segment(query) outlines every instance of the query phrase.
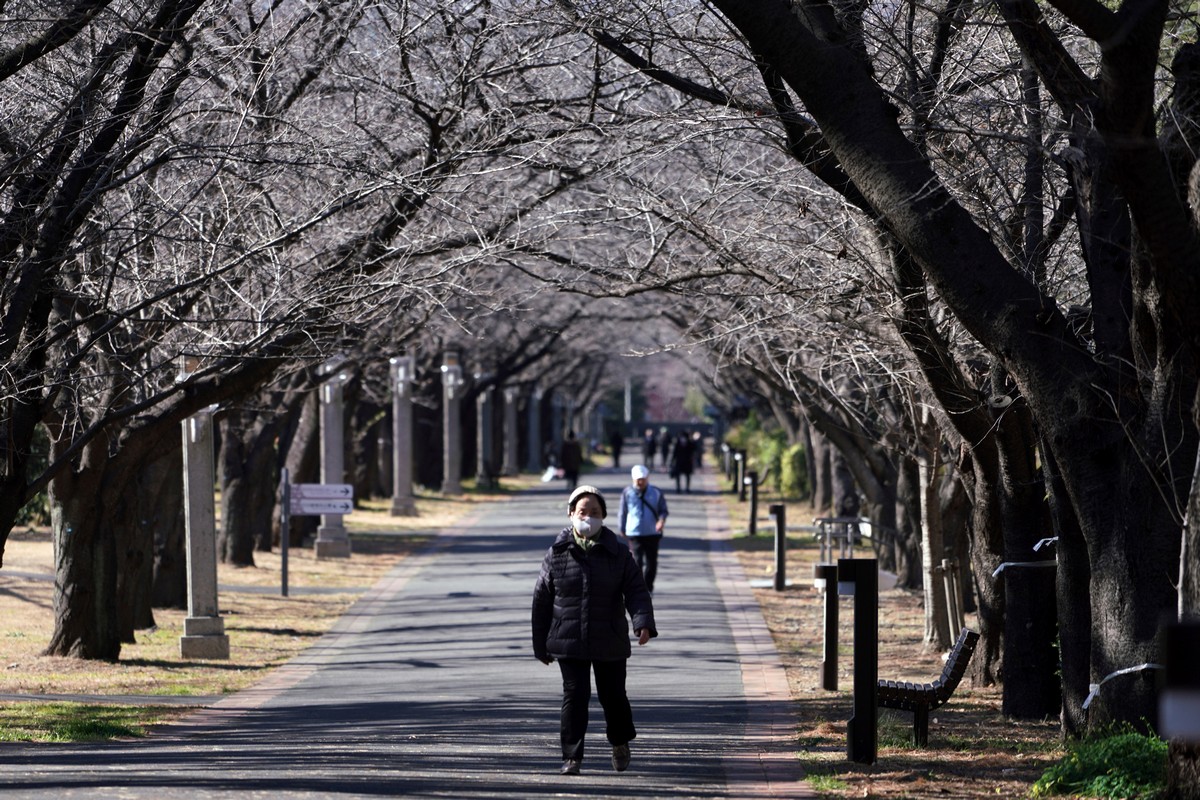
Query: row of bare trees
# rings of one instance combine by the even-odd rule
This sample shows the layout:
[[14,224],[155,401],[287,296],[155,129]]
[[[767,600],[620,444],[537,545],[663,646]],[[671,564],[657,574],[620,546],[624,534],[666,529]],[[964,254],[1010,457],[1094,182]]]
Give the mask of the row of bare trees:
[[[642,251],[571,256],[594,282],[630,287],[622,293],[670,292],[673,312],[689,340],[721,352],[783,417],[804,418],[845,455],[876,519],[898,530],[896,488],[916,477],[916,498],[946,493],[932,482],[950,475],[970,501],[969,526],[989,672],[1005,682],[1005,710],[1020,716],[1042,716],[1062,708],[1065,728],[1075,733],[1113,720],[1154,721],[1159,630],[1164,621],[1197,614],[1196,541],[1187,520],[1197,461],[1197,261],[1200,257],[1196,184],[1198,62],[1194,10],[1163,0],[1129,0],[1116,4],[1007,0],[993,4],[830,4],[811,2],[561,3],[549,17],[609,51],[609,75],[640,75],[679,100],[661,118],[681,132],[677,148],[631,160],[622,175],[628,201],[605,216],[606,225],[637,227]],[[1055,570],[1024,568],[1042,538],[1054,538]],[[910,534],[933,544],[932,523],[909,504]],[[1094,683],[1101,687],[1086,711],[1083,703]]]
[[[179,421],[202,406],[221,404],[226,517],[247,520],[246,532],[229,531],[228,559],[252,558],[245,543],[268,529],[272,498],[245,476],[304,455],[305,404],[322,358],[343,351],[361,368],[362,409],[381,407],[383,357],[408,346],[425,359],[419,403],[436,403],[436,355],[446,343],[470,341],[496,383],[549,381],[585,399],[631,340],[629,331],[672,327],[712,365],[713,396],[753,398],[796,438],[833,446],[863,495],[876,528],[892,532],[890,559],[911,587],[928,580],[919,563],[967,534],[985,644],[978,677],[1005,683],[1005,712],[1021,717],[1063,712],[1065,730],[1156,718],[1153,669],[1121,671],[1157,661],[1161,622],[1197,612],[1196,540],[1186,524],[1197,462],[1197,204],[1197,49],[1191,10],[1164,1],[961,4],[690,3],[559,3],[520,10],[502,4],[343,0],[311,4],[81,0],[53,5],[55,16],[12,2],[0,60],[3,171],[0,175],[0,403],[0,538],[35,491],[49,489],[54,513],[60,618],[50,652],[115,658],[124,634],[111,601],[146,540],[137,487],[157,487]],[[32,474],[36,427],[50,431],[50,467]],[[1056,570],[998,566],[1044,559],[1032,547],[1052,537]],[[179,379],[180,357],[199,358],[199,369]],[[1103,687],[1085,712],[1090,685]]]
[[[581,357],[572,332],[606,315],[528,284],[536,258],[510,243],[554,236],[556,212],[541,211],[605,165],[598,128],[623,125],[597,105],[627,89],[596,82],[585,40],[555,35],[491,3],[331,0],[314,4],[81,0],[51,4],[8,2],[0,62],[0,150],[5,161],[0,186],[0,427],[0,550],[21,508],[40,491],[49,495],[55,544],[56,626],[48,653],[114,659],[135,628],[149,623],[154,598],[178,598],[172,505],[179,422],[202,407],[218,407],[226,529],[222,556],[243,561],[269,542],[275,484],[258,479],[271,466],[311,458],[311,417],[304,412],[323,359],[340,352],[377,367],[405,346],[434,359],[446,343],[469,343],[493,359],[495,378],[534,381],[556,367],[569,387]],[[36,470],[35,430],[49,432],[49,466]]]

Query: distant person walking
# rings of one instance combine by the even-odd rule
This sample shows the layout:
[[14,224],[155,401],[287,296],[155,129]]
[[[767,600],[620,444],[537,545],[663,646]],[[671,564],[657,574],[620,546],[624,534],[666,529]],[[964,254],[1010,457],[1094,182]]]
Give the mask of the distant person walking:
[[657,450],[657,441],[652,429],[645,429],[642,445],[643,459],[647,468],[652,470]]
[[670,462],[670,475],[675,481],[676,493],[681,492],[681,484],[686,485],[686,491],[690,494],[690,482],[694,467],[694,451],[691,437],[687,431],[683,431],[678,434],[673,447]]
[[668,470],[670,462],[669,460],[671,447],[671,437],[667,428],[663,427],[660,431],[659,439],[662,467]]
[[532,609],[532,634],[534,655],[546,665],[558,660],[563,682],[560,733],[564,775],[578,775],[583,757],[591,691],[590,674],[595,673],[597,693],[606,721],[606,738],[612,746],[611,765],[618,773],[630,765],[629,742],[637,737],[626,689],[627,661],[631,655],[627,611],[640,646],[657,636],[650,593],[629,549],[602,522],[606,515],[606,503],[597,488],[585,485],[575,489],[568,500],[569,526],[563,529],[545,554],[534,590]]
[[642,569],[647,589],[652,592],[657,573],[659,548],[668,514],[667,500],[662,491],[649,484],[649,470],[642,464],[631,469],[632,485],[626,487],[622,493],[618,516],[618,528],[629,540],[637,565]]
[[567,438],[563,443],[561,447],[559,467],[563,470],[563,476],[566,480],[568,493],[576,488],[582,466],[582,448],[576,437],[574,431],[570,431]]
[[619,428],[614,428],[609,440],[610,447],[612,452],[613,462],[614,468],[620,468],[620,461],[621,451],[623,447],[624,438]]

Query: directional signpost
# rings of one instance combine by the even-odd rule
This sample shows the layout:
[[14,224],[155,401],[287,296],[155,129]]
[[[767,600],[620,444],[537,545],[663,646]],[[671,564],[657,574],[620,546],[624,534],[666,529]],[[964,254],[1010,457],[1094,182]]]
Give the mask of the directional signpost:
[[349,514],[353,508],[353,487],[348,484],[292,484],[290,490],[290,504],[289,511],[293,515]]
[[288,482],[288,470],[283,469],[281,479],[281,593],[285,598],[288,594],[288,564],[289,522],[290,516],[348,514],[353,510],[353,486],[349,484],[292,484]]

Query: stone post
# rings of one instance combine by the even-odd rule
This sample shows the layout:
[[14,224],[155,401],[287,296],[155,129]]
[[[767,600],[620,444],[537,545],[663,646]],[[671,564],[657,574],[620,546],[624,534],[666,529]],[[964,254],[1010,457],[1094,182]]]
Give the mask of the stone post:
[[393,395],[393,488],[391,516],[417,516],[413,493],[413,416],[411,387],[415,377],[415,358],[409,355],[390,358]]
[[461,400],[459,396],[463,380],[458,350],[447,349],[444,354],[442,370],[444,394],[443,445],[444,468],[441,492],[447,495],[462,495],[461,476],[462,460],[460,406]]
[[212,422],[213,407],[208,407],[183,421],[184,490],[187,560],[188,613],[180,640],[181,658],[226,659],[230,656],[229,641],[218,609],[214,482],[214,448]]
[[[321,484],[341,484],[345,482],[344,401],[344,386],[349,377],[343,373],[339,373],[325,381],[320,387],[320,430]],[[322,514],[315,544],[315,555],[317,559],[348,558],[351,553],[351,544],[340,514]]]
[[[497,474],[497,465],[494,451],[493,410],[493,391],[491,387],[480,388],[476,398],[476,486],[492,488]],[[478,365],[473,375],[476,386],[481,386],[491,380],[492,376],[483,365]]]
[[543,457],[541,435],[541,403],[543,396],[543,392],[539,387],[533,386],[527,400],[528,451],[527,458],[527,471],[536,473],[541,472],[544,466],[542,461]]
[[504,403],[504,453],[501,473],[506,476],[513,476],[519,473],[518,461],[519,457],[518,444],[518,424],[517,403],[519,399],[519,388],[508,385],[503,391]]

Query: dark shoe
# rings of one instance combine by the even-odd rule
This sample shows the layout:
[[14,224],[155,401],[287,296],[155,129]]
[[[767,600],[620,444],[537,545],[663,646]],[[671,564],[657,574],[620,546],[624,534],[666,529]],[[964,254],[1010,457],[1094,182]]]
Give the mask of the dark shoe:
[[614,745],[612,752],[612,765],[614,769],[619,772],[623,772],[628,768],[630,761],[630,749],[627,743],[622,745]]
[[580,761],[576,759],[568,759],[564,761],[559,774],[566,775],[578,775],[580,771]]

